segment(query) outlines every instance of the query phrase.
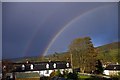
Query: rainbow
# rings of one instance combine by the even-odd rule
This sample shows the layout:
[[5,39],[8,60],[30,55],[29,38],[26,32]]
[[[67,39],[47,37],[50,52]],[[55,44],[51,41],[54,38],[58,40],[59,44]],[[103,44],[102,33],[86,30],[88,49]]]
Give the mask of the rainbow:
[[98,7],[95,8],[87,11],[75,17],[70,21],[66,24],[64,25],[62,29],[58,31],[58,32],[52,39],[46,48],[43,54],[44,57],[48,52],[48,51],[55,41],[61,34],[61,33],[71,25],[77,21],[78,20],[83,18],[84,16],[89,15],[89,14],[94,12],[105,7],[110,7],[112,5],[108,4],[110,5],[106,5]]

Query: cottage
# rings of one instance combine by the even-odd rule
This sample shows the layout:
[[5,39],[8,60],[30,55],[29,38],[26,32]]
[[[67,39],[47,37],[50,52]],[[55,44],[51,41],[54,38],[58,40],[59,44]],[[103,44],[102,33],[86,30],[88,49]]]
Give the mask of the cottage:
[[39,73],[40,76],[50,76],[50,74],[54,71],[60,70],[61,74],[63,74],[63,71],[72,72],[71,65],[71,63],[70,62],[62,61],[52,61],[50,62],[36,62],[22,63],[13,63],[13,64],[15,68],[15,69],[12,71],[16,73],[19,72],[25,72],[30,73],[35,72]]
[[118,74],[120,71],[120,64],[112,64],[110,65],[109,65],[105,68],[104,73],[106,75],[120,75]]

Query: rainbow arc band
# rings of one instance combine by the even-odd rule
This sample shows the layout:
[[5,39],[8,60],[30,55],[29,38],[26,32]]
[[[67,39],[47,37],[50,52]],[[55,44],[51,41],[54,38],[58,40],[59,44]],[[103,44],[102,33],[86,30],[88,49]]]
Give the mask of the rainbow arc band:
[[64,27],[60,30],[59,31],[53,38],[48,45],[43,54],[43,56],[47,55],[48,51],[53,44],[56,40],[61,34],[63,31],[64,33],[65,28],[66,30],[67,28],[78,20],[84,18],[84,16],[89,15],[89,14],[94,12],[105,7],[110,7],[112,5],[108,4],[110,5],[106,5],[94,8],[94,9],[89,10],[84,13],[80,14],[80,15],[75,17],[70,21],[66,24],[65,23]]

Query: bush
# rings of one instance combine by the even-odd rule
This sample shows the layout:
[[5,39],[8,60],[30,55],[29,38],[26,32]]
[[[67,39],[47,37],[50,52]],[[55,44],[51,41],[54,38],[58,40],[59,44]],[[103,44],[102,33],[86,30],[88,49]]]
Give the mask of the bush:
[[70,73],[67,75],[67,79],[79,80],[78,79],[77,73]]

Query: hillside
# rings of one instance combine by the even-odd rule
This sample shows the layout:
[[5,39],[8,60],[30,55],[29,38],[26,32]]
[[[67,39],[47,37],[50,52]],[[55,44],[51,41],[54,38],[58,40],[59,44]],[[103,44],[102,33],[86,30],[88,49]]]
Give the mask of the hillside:
[[101,46],[97,47],[99,53],[98,54],[97,58],[103,61],[103,63],[115,63],[119,62],[120,64],[120,51],[119,53],[120,49],[120,45],[119,47],[120,43],[120,42],[115,42]]
[[120,48],[120,42],[114,42],[109,44],[108,44],[97,47],[100,51],[110,50],[111,49],[116,49]]

